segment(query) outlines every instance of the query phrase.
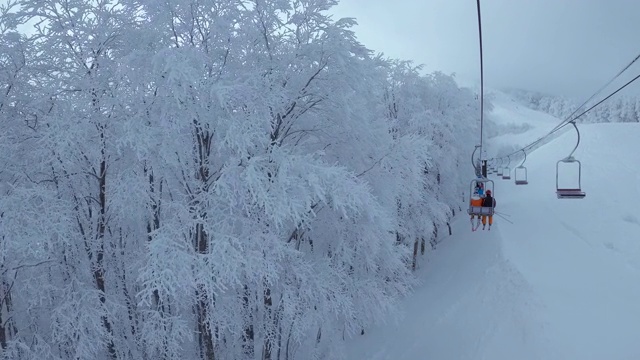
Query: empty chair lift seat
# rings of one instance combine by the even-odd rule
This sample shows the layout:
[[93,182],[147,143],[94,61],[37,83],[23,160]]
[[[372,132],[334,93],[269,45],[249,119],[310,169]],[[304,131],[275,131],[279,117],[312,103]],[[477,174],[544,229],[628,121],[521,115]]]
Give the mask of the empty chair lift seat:
[[[570,121],[576,131],[577,135],[577,141],[576,145],[572,151],[568,156],[563,159],[559,160],[556,164],[556,191],[558,199],[580,199],[585,198],[586,194],[582,189],[581,184],[581,162],[573,157],[573,154],[578,147],[580,142],[580,134],[578,128],[575,123],[575,121]],[[560,164],[564,164],[563,167],[567,164],[577,164],[577,182],[574,186],[566,187],[560,187],[559,182]]]
[[526,167],[522,166],[518,166],[520,167],[516,167],[514,172],[515,182],[516,185],[526,185],[528,184],[527,175],[527,171]]
[[586,194],[585,192],[578,188],[566,188],[564,189],[557,189],[556,194],[557,192],[557,197],[560,199],[572,199],[570,198],[579,199],[583,198],[587,195]]

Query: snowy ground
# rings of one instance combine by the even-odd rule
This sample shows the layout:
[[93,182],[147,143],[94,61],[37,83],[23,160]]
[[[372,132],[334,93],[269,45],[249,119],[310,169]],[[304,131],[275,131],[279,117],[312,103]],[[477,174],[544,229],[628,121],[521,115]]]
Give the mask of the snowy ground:
[[[640,195],[640,168],[638,164],[640,149],[640,124],[595,124],[580,126],[582,141],[574,156],[583,162],[582,187],[588,195],[583,200],[558,200],[555,193],[555,162],[569,154],[575,143],[575,131],[567,131],[528,156],[527,162],[529,186],[516,186],[512,180],[494,179],[497,208],[509,221],[495,216],[492,231],[471,232],[468,217],[460,216],[452,223],[454,235],[444,239],[417,272],[423,284],[403,302],[404,318],[370,330],[365,335],[354,339],[348,348],[348,359],[394,360],[453,359],[640,359],[640,213],[638,206]],[[498,146],[523,145],[545,133],[561,121],[519,105],[502,94],[495,99],[497,106],[492,118],[500,129],[512,129],[527,121],[527,131],[507,133],[488,140]]]

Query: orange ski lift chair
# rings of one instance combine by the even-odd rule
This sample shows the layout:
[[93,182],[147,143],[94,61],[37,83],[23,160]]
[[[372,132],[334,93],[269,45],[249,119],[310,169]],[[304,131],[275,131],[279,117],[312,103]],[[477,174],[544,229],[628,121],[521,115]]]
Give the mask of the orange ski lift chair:
[[508,161],[507,166],[503,168],[503,172],[502,179],[506,179],[507,180],[511,179],[510,173],[511,171],[509,166],[510,164],[510,156],[508,156]]
[[[577,141],[576,145],[572,151],[568,156],[563,159],[559,160],[556,165],[556,191],[558,199],[580,199],[585,198],[586,194],[581,188],[581,165],[580,161],[574,158],[573,154],[578,147],[580,142],[580,134],[578,129],[575,123],[575,121],[571,121],[577,133]],[[578,167],[577,184],[571,187],[559,187],[559,177],[561,164],[568,164],[577,163]],[[562,169],[563,168],[569,167],[573,165],[562,165]]]
[[500,164],[498,165],[497,174],[500,177],[504,176],[503,175],[503,171],[502,162],[503,162],[502,158],[498,159],[500,160]]
[[494,194],[494,182],[486,178],[478,178],[471,181],[470,186],[470,199],[468,211],[469,216],[470,215],[482,216],[480,215],[490,216],[494,215],[494,207],[482,207],[482,197],[481,197],[474,193],[474,190],[478,184],[483,184],[485,194],[487,190],[491,190],[493,196]]
[[523,148],[524,158],[522,162],[519,166],[514,169],[514,173],[515,183],[517,185],[526,185],[528,184],[527,175],[527,169],[522,165],[525,163],[526,159],[526,153]]

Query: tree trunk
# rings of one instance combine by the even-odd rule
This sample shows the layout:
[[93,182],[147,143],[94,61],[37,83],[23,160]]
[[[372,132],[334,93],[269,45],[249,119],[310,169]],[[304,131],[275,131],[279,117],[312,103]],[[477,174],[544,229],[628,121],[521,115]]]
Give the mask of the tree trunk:
[[243,308],[247,317],[247,323],[245,326],[243,334],[243,343],[242,345],[244,353],[247,357],[253,357],[254,351],[254,337],[253,318],[251,314],[250,297],[250,293],[248,285],[244,285],[242,298],[243,304]]
[[[208,244],[210,240],[202,222],[206,221],[207,217],[207,211],[201,208],[202,205],[197,197],[208,191],[210,171],[209,170],[209,161],[212,135],[205,129],[201,125],[196,118],[193,122],[195,129],[196,148],[198,152],[196,160],[198,165],[196,174],[196,178],[200,183],[199,189],[197,190],[195,203],[194,214],[199,223],[195,227],[195,245],[197,253],[203,255],[208,254]],[[196,305],[198,334],[201,353],[202,357],[206,360],[215,360],[215,344],[211,324],[209,320],[213,299],[209,299],[208,293],[204,284],[198,284],[196,292]]]
[[[100,291],[99,299],[104,307],[106,303],[106,293],[104,273],[104,250],[106,230],[106,212],[107,208],[106,191],[106,143],[104,129],[102,127],[100,135],[102,141],[100,170],[98,178],[99,192],[99,213],[96,239],[98,243],[98,248],[96,254],[93,274],[97,289]],[[112,324],[106,315],[102,315],[102,323],[106,330],[109,337],[107,345],[109,356],[113,359],[117,359],[115,344],[113,340],[113,333]]]
[[[215,360],[214,346],[214,342],[209,320],[209,316],[210,306],[208,296],[203,284],[199,284],[196,291],[197,307],[197,312],[198,334],[201,353],[202,357],[206,360]],[[201,223],[196,226],[196,234],[197,252],[201,254],[206,254],[207,250],[207,235]]]
[[[265,283],[265,289],[263,298],[264,302],[265,310],[265,317],[267,321],[272,315],[272,303],[271,292],[268,286]],[[262,359],[265,360],[271,360],[272,356],[272,342],[271,338],[272,334],[265,332],[265,337],[264,341]],[[269,324],[266,320],[264,324]]]
[[0,351],[1,355],[6,349],[11,338],[17,334],[17,328],[16,328],[12,318],[12,304],[11,289],[12,285],[2,279],[0,286]]
[[[148,180],[149,186],[149,199],[151,214],[151,219],[147,221],[147,241],[149,242],[153,241],[153,233],[160,228],[160,209],[162,193],[162,179],[158,183],[158,191],[156,191],[156,181],[154,176],[153,169],[149,169],[145,163],[144,169],[144,173]],[[166,316],[170,316],[170,307],[165,305],[166,300],[161,298],[158,290],[154,289],[152,293],[152,307],[160,316],[160,318],[164,320]],[[163,337],[162,341],[164,354],[162,355],[162,359],[168,359],[169,357],[168,351],[167,328],[163,321],[163,327],[161,336]]]
[[417,237],[414,242],[414,246],[412,264],[412,270],[415,270],[417,265],[417,259],[419,243],[419,239]]

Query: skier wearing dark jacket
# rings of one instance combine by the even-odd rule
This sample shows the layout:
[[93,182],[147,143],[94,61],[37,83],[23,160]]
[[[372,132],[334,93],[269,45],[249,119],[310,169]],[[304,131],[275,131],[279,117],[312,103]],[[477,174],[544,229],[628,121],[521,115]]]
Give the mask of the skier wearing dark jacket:
[[[495,199],[493,198],[491,190],[487,190],[486,192],[486,196],[484,198],[482,202],[482,207],[490,207],[495,208],[497,203]],[[487,215],[483,215],[482,217],[483,231],[485,228]],[[490,215],[488,215],[489,221],[489,230],[490,230],[492,223],[493,213]]]

